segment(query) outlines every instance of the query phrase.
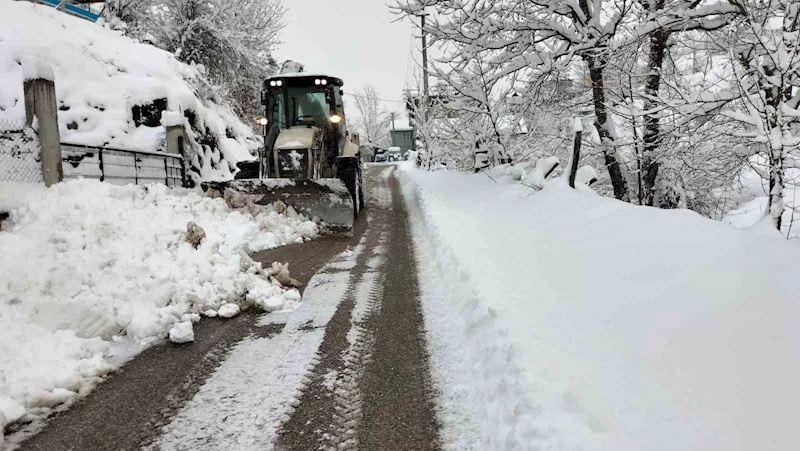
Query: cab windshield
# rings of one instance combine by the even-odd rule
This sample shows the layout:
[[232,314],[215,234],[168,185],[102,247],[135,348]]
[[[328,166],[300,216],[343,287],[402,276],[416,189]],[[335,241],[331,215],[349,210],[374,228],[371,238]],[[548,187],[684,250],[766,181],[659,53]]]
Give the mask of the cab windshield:
[[273,91],[275,103],[273,112],[275,122],[279,128],[283,129],[299,125],[307,125],[312,123],[320,127],[327,125],[330,114],[330,109],[325,92],[301,87],[291,87],[283,90]]

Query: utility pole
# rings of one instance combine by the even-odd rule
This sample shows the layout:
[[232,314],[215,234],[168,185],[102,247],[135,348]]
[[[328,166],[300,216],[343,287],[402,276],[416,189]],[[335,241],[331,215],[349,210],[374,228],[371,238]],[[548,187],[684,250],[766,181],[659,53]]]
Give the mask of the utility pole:
[[391,123],[392,128],[391,139],[393,148],[395,145],[395,113],[391,111],[390,115],[392,124]]
[[420,15],[421,25],[421,39],[423,75],[423,95],[420,103],[422,106],[422,123],[425,131],[421,135],[424,150],[427,152],[428,164],[428,169],[430,169],[432,157],[431,151],[428,147],[426,137],[428,114],[429,98],[429,80],[428,63],[427,40],[427,34],[425,29],[426,23],[426,14],[424,10]]
[[422,33],[421,37],[422,51],[423,79],[423,90],[424,98],[427,99],[429,92],[429,81],[428,66],[427,43],[427,38],[425,29],[426,21],[426,16],[424,12],[420,17],[421,21],[421,27]]

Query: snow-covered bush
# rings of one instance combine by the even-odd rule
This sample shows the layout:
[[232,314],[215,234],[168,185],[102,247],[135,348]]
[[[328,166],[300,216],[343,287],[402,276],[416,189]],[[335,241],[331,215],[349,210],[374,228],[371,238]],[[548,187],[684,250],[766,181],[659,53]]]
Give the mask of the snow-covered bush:
[[252,118],[262,115],[258,88],[263,79],[275,72],[276,64],[271,54],[278,41],[279,33],[283,27],[284,8],[280,0],[140,0],[144,7],[139,7],[140,12],[128,16],[127,20],[134,25],[128,32],[130,37],[147,39],[157,46],[175,55],[182,62],[204,66],[211,80],[222,89],[223,95],[231,100],[236,113],[242,117]]

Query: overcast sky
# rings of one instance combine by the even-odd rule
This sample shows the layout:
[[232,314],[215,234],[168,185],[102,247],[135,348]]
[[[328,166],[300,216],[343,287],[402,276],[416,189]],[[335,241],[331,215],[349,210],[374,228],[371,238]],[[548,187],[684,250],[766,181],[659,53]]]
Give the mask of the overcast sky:
[[[366,84],[373,84],[383,99],[402,100],[402,91],[406,84],[406,77],[415,63],[410,59],[410,47],[412,43],[412,30],[409,21],[394,22],[398,17],[390,12],[385,0],[285,0],[287,25],[280,36],[283,42],[277,50],[276,55],[279,63],[289,59],[303,63],[307,71],[328,73],[343,79],[345,92],[350,93]],[[384,103],[388,110],[403,111],[403,103]]]

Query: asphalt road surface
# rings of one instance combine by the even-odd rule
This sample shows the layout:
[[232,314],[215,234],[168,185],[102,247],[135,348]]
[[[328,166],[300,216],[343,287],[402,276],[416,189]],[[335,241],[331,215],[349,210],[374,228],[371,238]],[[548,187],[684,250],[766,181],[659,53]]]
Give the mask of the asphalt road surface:
[[[336,311],[322,326],[324,333],[318,350],[290,411],[259,449],[300,450],[332,449],[395,450],[437,450],[440,446],[429,373],[421,309],[419,304],[416,266],[405,204],[392,165],[376,165],[367,167],[367,207],[356,222],[352,236],[334,236],[253,254],[253,258],[269,266],[273,261],[288,262],[291,275],[305,285],[316,275],[332,269],[331,261],[348,249],[359,249],[351,265],[345,266],[347,285],[340,299],[331,299]],[[259,324],[260,315],[248,311],[230,320],[206,319],[195,325],[195,343],[180,345],[166,343],[148,349],[100,384],[91,394],[64,412],[53,415],[36,434],[21,443],[22,450],[124,450],[164,448],[162,434],[225,361],[237,344],[250,337],[270,337],[307,330],[284,331],[284,324]],[[186,438],[186,446],[172,442],[169,449],[196,449],[198,443],[206,443],[205,449],[236,449],[231,445],[192,436],[194,429],[177,435]],[[253,424],[253,432],[264,426]]]

